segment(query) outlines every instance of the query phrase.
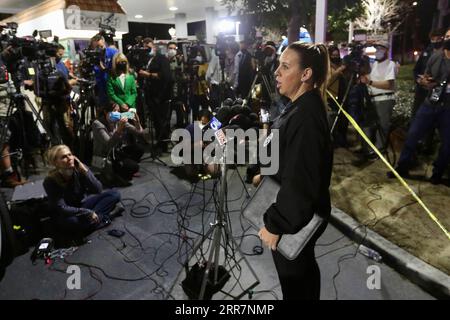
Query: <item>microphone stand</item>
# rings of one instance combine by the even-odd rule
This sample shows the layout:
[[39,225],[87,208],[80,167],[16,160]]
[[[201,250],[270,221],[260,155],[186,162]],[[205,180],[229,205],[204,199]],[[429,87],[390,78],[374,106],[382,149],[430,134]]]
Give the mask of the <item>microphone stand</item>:
[[[214,223],[210,223],[210,228],[207,232],[193,249],[185,264],[188,265],[189,261],[203,245],[210,235],[213,235],[212,245],[210,247],[209,257],[207,261],[198,299],[203,301],[205,294],[208,281],[211,287],[221,285],[224,280],[227,280],[228,272],[219,279],[220,247],[226,248],[230,246],[240,254],[242,258],[234,261],[238,265],[243,259],[256,281],[241,293],[235,296],[221,290],[219,291],[225,294],[236,300],[240,299],[246,294],[260,283],[259,279],[249,262],[240,249],[238,244],[234,238],[228,226],[229,221],[226,216],[227,186],[227,169],[226,160],[227,144],[225,144],[222,149],[223,156],[220,165],[221,172],[220,181],[219,204]],[[214,271],[212,280],[210,275]]]

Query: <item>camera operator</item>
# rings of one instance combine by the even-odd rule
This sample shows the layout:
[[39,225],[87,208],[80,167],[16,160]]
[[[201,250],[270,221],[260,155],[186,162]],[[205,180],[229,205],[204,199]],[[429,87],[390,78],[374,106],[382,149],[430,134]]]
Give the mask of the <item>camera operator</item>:
[[235,62],[234,75],[234,87],[236,91],[236,97],[246,98],[248,96],[255,74],[255,65],[252,56],[248,50],[249,45],[249,41],[240,41],[240,51],[236,54],[234,64]]
[[170,115],[174,110],[176,113],[176,128],[183,128],[187,125],[188,121],[187,100],[187,77],[185,73],[185,68],[183,60],[183,54],[178,52],[177,44],[174,42],[169,42],[167,45],[167,57],[169,61],[171,76],[172,89],[171,102],[171,108]]
[[78,84],[78,78],[73,75],[68,69],[66,65],[62,60],[64,56],[65,52],[65,47],[60,44],[59,43],[57,50],[55,62],[56,62],[56,69],[63,75],[65,79],[67,79],[69,83],[72,87]]
[[[276,69],[278,69],[279,64],[277,59],[275,43],[269,40],[262,48],[263,57],[262,64],[260,65],[262,73],[268,81],[268,85],[272,88],[276,87],[274,75]],[[262,85],[262,96],[264,101],[269,104],[273,99],[273,98],[265,85]]]
[[[335,46],[330,46],[328,49],[330,60],[330,76],[328,84],[328,90],[336,99],[341,104],[342,104],[347,85],[344,75],[344,73],[348,67],[342,63],[342,61],[339,48]],[[339,113],[339,108],[333,100],[328,97],[328,105],[335,116],[340,115],[337,121],[333,132],[334,144],[337,147],[347,147],[347,142],[346,134],[348,123],[347,118],[341,113]],[[335,118],[331,117],[330,125],[334,125]]]
[[[104,167],[102,173],[106,178],[113,177],[115,181],[110,181],[117,186],[128,186],[130,181],[139,170],[139,162],[144,153],[144,148],[137,143],[137,138],[143,138],[144,132],[137,118],[133,119],[128,119],[128,117],[122,117],[119,112],[120,108],[116,105],[113,109],[107,108],[103,109],[98,119],[93,122],[92,126],[94,145],[94,161],[104,161],[100,159],[107,159],[107,161],[112,161],[112,168]],[[133,124],[128,123],[132,120]],[[112,169],[112,172],[106,171]]]
[[[72,86],[77,84],[77,79],[71,79],[69,72],[62,60],[65,49],[62,45],[58,45],[55,56],[50,58],[50,59],[54,58],[56,70],[60,78],[53,86],[51,94],[47,92],[42,98],[42,106],[45,126],[48,128],[51,141],[53,145],[57,145],[63,143],[67,146],[72,147],[74,140],[73,123],[71,118],[70,103],[70,93]],[[45,81],[45,75],[37,74],[40,80],[40,84],[36,86],[37,92],[41,91]],[[45,70],[41,70],[38,72],[42,72]]]
[[[442,183],[442,177],[450,161],[450,86],[449,82],[450,74],[450,28],[446,31],[444,39],[443,50],[439,50],[430,57],[424,75],[419,76],[419,84],[425,88],[427,88],[429,93],[423,104],[419,108],[417,113],[409,129],[406,141],[399,159],[396,170],[402,176],[407,177],[418,142],[428,133],[430,129],[437,127],[439,131],[441,140],[441,145],[438,156],[434,163],[433,174],[429,181],[433,184],[438,184]],[[393,174],[389,172],[388,176],[393,178]]]
[[107,91],[107,80],[108,74],[112,67],[112,60],[114,56],[118,51],[114,46],[107,46],[105,40],[103,36],[97,33],[91,40],[91,49],[95,50],[99,50],[103,51],[103,56],[100,61],[98,65],[94,67],[94,71],[96,76],[96,93],[98,100],[98,106],[102,107],[106,106],[109,102]]
[[220,62],[220,58],[217,54],[217,48],[211,48],[211,59],[209,63],[206,75],[206,79],[208,83],[210,91],[210,102],[212,110],[215,110],[220,107],[221,103],[220,98],[220,85],[223,81],[222,76],[222,70]]
[[151,49],[150,53],[151,57],[147,65],[146,70],[139,70],[139,76],[146,79],[145,90],[145,97],[149,115],[151,115],[155,130],[155,135],[157,143],[157,152],[167,152],[167,143],[165,140],[169,139],[170,131],[170,108],[169,103],[171,95],[171,82],[169,59],[158,51],[156,46],[151,38],[147,38],[143,40],[145,46]]
[[[369,75],[364,75],[360,77],[360,82],[368,86],[368,90],[375,113],[375,125],[367,129],[368,136],[372,138],[375,130],[376,136],[375,146],[383,153],[386,149],[390,132],[392,112],[396,102],[395,91],[396,64],[388,58],[389,50],[389,42],[381,41],[375,44],[376,52],[376,60]],[[370,159],[374,159],[378,157],[372,149],[366,156]]]
[[208,109],[209,105],[208,92],[208,85],[206,80],[206,76],[208,65],[206,62],[206,56],[203,50],[199,47],[194,49],[194,55],[195,57],[193,61],[191,61],[189,74],[190,78],[190,107],[192,110],[193,118],[194,122],[197,118],[198,120],[200,110]]

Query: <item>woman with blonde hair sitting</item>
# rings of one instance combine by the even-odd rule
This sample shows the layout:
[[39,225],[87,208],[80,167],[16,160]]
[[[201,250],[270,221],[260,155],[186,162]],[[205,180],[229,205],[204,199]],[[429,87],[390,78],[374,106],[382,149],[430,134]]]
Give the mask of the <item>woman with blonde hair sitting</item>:
[[55,216],[54,217],[57,224],[63,231],[70,233],[75,236],[82,236],[90,232],[107,225],[111,222],[110,217],[122,211],[124,207],[116,206],[122,198],[116,190],[103,190],[102,184],[99,182],[90,169],[77,158],[66,145],[58,145],[51,148],[48,152],[48,162],[56,168],[50,171],[43,184]]
[[122,53],[117,53],[113,58],[112,67],[112,71],[107,80],[107,92],[111,101],[119,106],[121,112],[127,112],[131,108],[135,109],[136,105],[137,91],[135,77],[129,73],[129,64],[126,56]]

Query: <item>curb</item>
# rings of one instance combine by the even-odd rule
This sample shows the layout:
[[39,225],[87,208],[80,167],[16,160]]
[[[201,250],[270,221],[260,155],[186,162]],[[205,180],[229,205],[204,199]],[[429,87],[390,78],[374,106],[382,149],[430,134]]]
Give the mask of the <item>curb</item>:
[[[362,244],[379,252],[383,258],[383,262],[392,267],[411,281],[422,288],[429,293],[439,299],[450,299],[450,276],[413,255],[366,227],[367,234]],[[366,232],[360,223],[344,212],[339,209],[332,207],[330,222],[343,233],[354,241],[358,243],[362,241]]]

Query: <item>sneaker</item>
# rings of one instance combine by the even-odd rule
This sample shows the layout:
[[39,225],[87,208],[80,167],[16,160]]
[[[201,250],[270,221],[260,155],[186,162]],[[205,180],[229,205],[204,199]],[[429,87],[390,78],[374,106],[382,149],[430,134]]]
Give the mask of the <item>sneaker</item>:
[[117,203],[115,207],[109,214],[110,219],[114,219],[115,218],[122,215],[122,211],[123,213],[125,210],[121,203]]

